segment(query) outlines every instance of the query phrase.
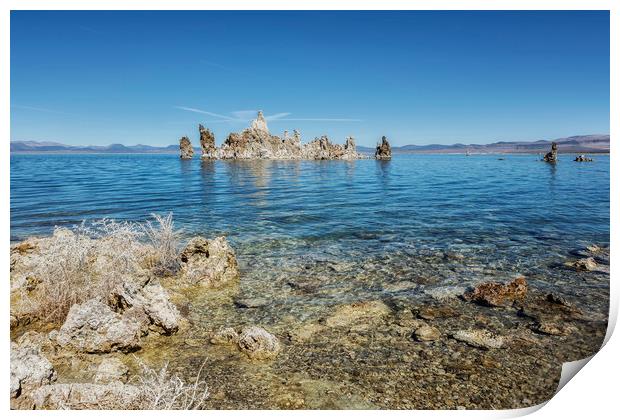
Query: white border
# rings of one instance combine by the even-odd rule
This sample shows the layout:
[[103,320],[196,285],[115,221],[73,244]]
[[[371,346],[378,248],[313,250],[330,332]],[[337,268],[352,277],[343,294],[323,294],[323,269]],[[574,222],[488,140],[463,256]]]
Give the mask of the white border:
[[[4,272],[2,287],[4,322],[1,327],[4,337],[2,352],[2,382],[6,391],[9,385],[9,324],[6,320],[9,310],[9,250],[10,214],[9,198],[10,80],[10,10],[245,10],[269,9],[310,10],[356,10],[360,9],[391,10],[409,9],[426,10],[611,10],[611,90],[610,115],[615,117],[610,120],[610,134],[613,139],[618,132],[618,91],[617,76],[620,71],[618,63],[619,16],[620,2],[600,0],[565,0],[561,2],[550,0],[464,0],[404,1],[385,0],[378,2],[363,0],[348,2],[333,0],[299,0],[291,2],[279,0],[209,2],[196,0],[152,0],[148,1],[130,0],[94,0],[90,1],[62,0],[55,1],[35,0],[5,0],[0,3],[0,95],[0,127],[4,141],[0,161],[2,199],[0,203],[0,228],[4,234],[4,245],[0,251],[0,261]],[[576,380],[571,381],[540,410],[533,414],[530,418],[611,418],[618,408],[617,395],[619,340],[611,334],[617,318],[618,298],[615,275],[616,254],[612,252],[610,327],[606,339],[608,343],[583,369]],[[321,416],[336,417],[353,415],[368,418],[388,417],[445,418],[502,418],[524,415],[541,407],[531,409],[500,411],[332,411],[299,411],[292,413],[297,417],[305,418]],[[177,416],[232,418],[249,416],[254,418],[277,417],[290,417],[291,411],[211,411],[209,412],[122,412],[121,416],[166,418]],[[618,166],[620,159],[613,152],[610,157],[611,167],[611,245],[617,243],[616,218],[618,214]],[[99,411],[83,412],[50,412],[10,411],[10,415],[16,417],[81,417],[116,418],[120,413]],[[2,403],[5,411],[9,410],[8,391]]]

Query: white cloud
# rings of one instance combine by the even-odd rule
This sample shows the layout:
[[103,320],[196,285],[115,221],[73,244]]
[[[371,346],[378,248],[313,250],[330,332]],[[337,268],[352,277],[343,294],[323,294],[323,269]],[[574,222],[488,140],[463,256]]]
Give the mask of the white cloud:
[[[180,106],[175,106],[174,108],[207,115],[222,119],[220,120],[210,122],[247,122],[255,118],[258,112],[257,110],[244,110],[234,111],[229,114],[232,116],[228,116],[190,107]],[[301,122],[299,121],[318,122],[361,122],[361,119],[343,118],[285,118],[292,114],[289,112],[283,112],[264,117],[268,121],[294,121]]]

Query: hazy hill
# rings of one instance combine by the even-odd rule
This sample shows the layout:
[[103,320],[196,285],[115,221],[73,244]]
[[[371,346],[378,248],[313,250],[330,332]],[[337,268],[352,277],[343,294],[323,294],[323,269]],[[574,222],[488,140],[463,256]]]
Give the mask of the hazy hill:
[[[547,140],[540,140],[531,142],[497,142],[489,144],[464,144],[442,145],[437,144],[421,145],[407,145],[392,148],[393,153],[464,153],[468,151],[473,154],[478,153],[545,153],[550,149],[551,141]],[[171,153],[175,154],[179,152],[179,146],[175,144],[163,147],[144,145],[127,146],[119,143],[106,146],[72,146],[54,142],[20,141],[10,142],[10,153]],[[583,135],[553,140],[558,143],[560,153],[610,153],[610,135]],[[358,146],[358,152],[370,154],[374,153],[374,148]],[[200,149],[195,147],[196,152],[200,154]]]

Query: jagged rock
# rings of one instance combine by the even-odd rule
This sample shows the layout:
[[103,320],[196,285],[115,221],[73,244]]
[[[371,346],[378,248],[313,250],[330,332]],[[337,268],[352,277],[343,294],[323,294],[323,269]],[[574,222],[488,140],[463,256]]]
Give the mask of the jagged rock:
[[[111,292],[109,300],[113,307],[121,311],[131,308],[127,315],[132,315],[137,319],[145,318],[138,313],[142,310],[147,320],[146,325],[155,329],[159,328],[161,333],[170,334],[178,330],[181,319],[181,315],[176,307],[170,300],[168,293],[157,280],[145,276],[141,277],[138,276],[124,281],[121,286]],[[141,319],[140,323],[145,323]]]
[[117,358],[109,358],[103,360],[98,367],[94,379],[94,383],[108,383],[117,381],[126,382],[128,378],[129,370],[127,366]]
[[183,159],[192,159],[194,154],[194,152],[190,139],[185,136],[180,139],[180,158]]
[[117,350],[126,352],[140,348],[140,338],[143,332],[143,325],[139,320],[125,312],[122,316],[103,303],[96,299],[92,299],[84,303],[73,305],[69,311],[65,322],[59,331],[56,339],[57,343],[63,347],[70,347],[78,351],[89,353],[106,353]]
[[552,163],[556,163],[557,161],[558,147],[557,143],[553,142],[552,141],[551,150],[551,151],[546,154],[543,159],[545,162]]
[[60,383],[43,386],[32,393],[33,408],[41,409],[130,409],[142,397],[142,393],[139,387],[117,381],[106,384],[80,383]]
[[302,159],[315,160],[349,160],[363,158],[356,151],[355,141],[352,137],[348,137],[344,146],[342,145],[331,143],[327,136],[322,136],[302,146],[301,157]]
[[11,398],[19,397],[22,393],[40,386],[54,382],[57,376],[56,372],[51,364],[40,352],[39,347],[27,343],[19,344],[11,342],[10,357],[10,394]]
[[294,160],[305,159],[316,160],[331,159],[361,159],[362,155],[357,154],[353,138],[347,138],[345,145],[333,145],[326,136],[322,137],[304,145],[301,144],[301,134],[295,129],[292,139],[286,131],[283,138],[270,134],[266,120],[260,110],[256,119],[251,122],[250,127],[239,133],[230,133],[220,148],[216,148],[212,133],[200,125],[201,145],[203,152],[203,158],[207,159],[273,159]]
[[437,328],[430,326],[426,325],[416,329],[414,333],[415,338],[419,341],[427,342],[428,341],[434,341],[438,340],[441,336],[440,332]]
[[199,126],[200,142],[202,152],[201,159],[213,159],[217,158],[217,152],[215,144],[215,137],[213,133],[209,129],[205,129],[205,127],[200,124]]
[[222,344],[234,344],[238,342],[239,336],[237,332],[232,328],[228,327],[226,328],[222,328],[212,335],[210,342],[217,345]]
[[594,160],[591,158],[586,157],[588,156],[582,155],[578,155],[574,160],[574,161],[579,162],[591,162]]
[[278,339],[274,335],[259,327],[254,326],[243,329],[238,339],[238,348],[251,359],[261,360],[273,358],[279,353],[281,347]]
[[569,263],[567,263],[567,265],[574,268],[578,271],[591,271],[596,270],[598,266],[595,259],[593,257],[589,257],[587,258],[579,259],[579,260]]
[[510,304],[516,300],[523,300],[527,293],[527,282],[524,277],[519,277],[506,284],[489,282],[480,284],[473,289],[473,291],[467,292],[463,295],[464,299],[470,301],[489,306],[503,306],[506,304]]
[[375,153],[375,158],[380,160],[384,160],[391,159],[391,147],[386,137],[387,136],[383,136],[381,142],[381,144],[377,145]]
[[460,330],[453,334],[453,338],[458,341],[460,341],[472,346],[484,349],[495,349],[503,347],[504,342],[503,338],[495,335],[485,330]]
[[194,237],[187,245],[181,254],[181,276],[183,280],[192,284],[199,283],[208,287],[220,287],[237,281],[239,276],[238,268],[235,253],[224,237],[218,237],[212,240],[208,240],[202,237]]

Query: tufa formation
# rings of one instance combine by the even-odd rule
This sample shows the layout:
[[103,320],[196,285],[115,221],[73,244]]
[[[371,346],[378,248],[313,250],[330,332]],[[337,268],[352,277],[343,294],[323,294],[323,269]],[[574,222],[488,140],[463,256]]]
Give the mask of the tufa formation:
[[376,159],[385,160],[391,159],[391,147],[385,135],[382,138],[381,144],[377,145],[375,153],[375,157]]

